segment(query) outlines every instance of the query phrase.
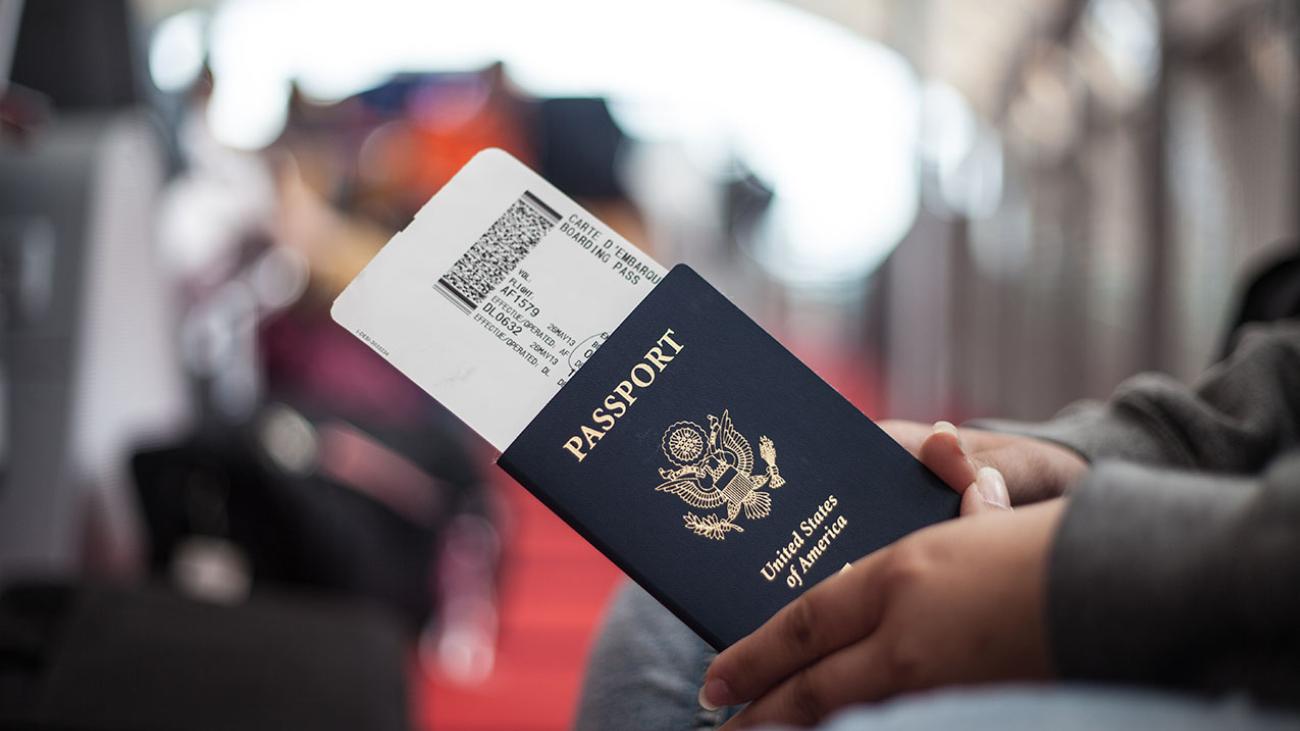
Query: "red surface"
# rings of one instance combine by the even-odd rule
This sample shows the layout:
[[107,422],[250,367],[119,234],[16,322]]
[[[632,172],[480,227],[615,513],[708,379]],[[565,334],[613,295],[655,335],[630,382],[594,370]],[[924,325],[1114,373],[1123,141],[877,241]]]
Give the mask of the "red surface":
[[502,572],[501,625],[495,670],[481,685],[459,686],[439,678],[423,678],[416,689],[417,715],[419,727],[433,731],[546,731],[570,728],[586,658],[608,596],[622,578],[621,572],[528,493],[499,471],[494,470],[507,515]]

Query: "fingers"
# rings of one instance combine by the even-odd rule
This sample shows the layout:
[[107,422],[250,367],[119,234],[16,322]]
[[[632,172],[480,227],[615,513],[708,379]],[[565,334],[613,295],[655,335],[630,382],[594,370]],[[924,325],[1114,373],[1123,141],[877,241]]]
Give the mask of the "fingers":
[[1009,491],[1003,475],[995,468],[985,466],[978,470],[976,480],[963,492],[960,513],[966,515],[989,511],[1011,511]]
[[868,640],[839,650],[817,663],[800,671],[757,700],[722,727],[722,731],[735,731],[765,724],[782,723],[803,726],[815,724],[834,711],[853,703],[870,702],[886,697],[892,690],[889,674],[885,672],[880,651],[881,643]]
[[879,620],[882,592],[870,590],[872,579],[887,548],[856,561],[851,568],[825,580],[786,606],[758,629],[720,654],[708,669],[700,695],[701,706],[711,708],[748,702],[760,696],[801,668],[870,634]]
[[1008,484],[1016,490],[1016,504],[1032,503],[1060,496],[1087,468],[1087,463],[1075,452],[1050,442],[1022,437],[1018,442],[980,455],[980,462],[996,466],[1003,474]]
[[931,426],[922,423],[896,419],[887,419],[876,423],[879,427],[914,456],[918,455],[921,445],[931,432]]
[[979,466],[978,461],[967,455],[958,431],[950,422],[940,421],[935,424],[931,433],[920,446],[920,460],[947,484],[962,495],[961,514],[965,515],[988,510],[1010,510],[1010,499],[1006,481],[999,470],[990,466]]
[[942,480],[960,494],[977,479],[977,467],[969,458],[964,450],[958,431],[950,422],[940,421],[935,424],[931,433],[922,443],[918,455],[919,459]]

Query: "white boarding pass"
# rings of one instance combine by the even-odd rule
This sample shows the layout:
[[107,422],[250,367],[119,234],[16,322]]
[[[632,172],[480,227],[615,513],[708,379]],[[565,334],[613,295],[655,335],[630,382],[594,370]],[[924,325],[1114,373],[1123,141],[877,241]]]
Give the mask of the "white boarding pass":
[[394,237],[333,303],[332,318],[369,345],[502,452],[623,319],[665,275],[664,268],[513,157],[497,148],[481,151],[425,205],[406,228]]

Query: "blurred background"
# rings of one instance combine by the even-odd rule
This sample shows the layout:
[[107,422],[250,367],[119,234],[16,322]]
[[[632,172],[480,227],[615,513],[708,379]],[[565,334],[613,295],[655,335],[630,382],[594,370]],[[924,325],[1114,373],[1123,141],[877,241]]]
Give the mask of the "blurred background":
[[1296,254],[1299,6],[1284,0],[756,0],[398,2],[394,0],[0,0],[0,717],[74,728],[562,729],[569,725],[591,636],[620,573],[493,466],[490,448],[327,317],[330,301],[466,160],[488,145],[509,150],[665,265],[688,261],[870,416],[928,420],[989,415],[1043,419],[1074,398],[1103,397],[1128,374],[1156,368],[1188,379],[1217,358],[1253,275]]

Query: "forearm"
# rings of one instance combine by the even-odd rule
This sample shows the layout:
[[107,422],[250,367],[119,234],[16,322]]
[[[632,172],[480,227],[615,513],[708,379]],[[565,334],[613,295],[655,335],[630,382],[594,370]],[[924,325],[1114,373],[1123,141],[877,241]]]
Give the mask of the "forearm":
[[1045,439],[1066,445],[1091,460],[1112,459],[1217,472],[1256,473],[1281,451],[1300,444],[1300,324],[1284,323],[1261,329],[1246,340],[1232,357],[1208,371],[1193,387],[1186,387],[1166,376],[1143,374],[1123,383],[1107,403],[1087,402],[1071,406],[1050,422],[1035,424],[993,420],[975,422],[973,426]]

